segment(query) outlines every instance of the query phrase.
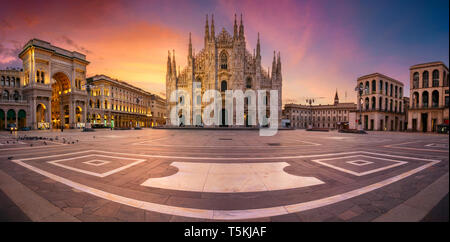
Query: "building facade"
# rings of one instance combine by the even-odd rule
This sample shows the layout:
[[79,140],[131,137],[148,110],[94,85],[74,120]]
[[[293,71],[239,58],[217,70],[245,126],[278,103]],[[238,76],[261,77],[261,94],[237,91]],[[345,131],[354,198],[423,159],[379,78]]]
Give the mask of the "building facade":
[[349,123],[350,121],[349,117],[349,113],[356,110],[356,103],[339,103],[338,93],[336,92],[333,104],[327,105],[315,105],[287,104],[284,107],[284,117],[289,120],[290,126],[294,128],[307,129],[311,123],[313,129],[314,128],[341,129],[349,127]]
[[[361,116],[362,126],[364,130],[393,131],[403,131],[406,120],[405,117],[405,105],[403,97],[403,92],[404,88],[402,83],[390,77],[377,73],[363,76],[357,79],[357,83],[358,87],[364,90],[361,96],[358,94],[358,111],[361,110]],[[359,114],[357,114],[358,118],[359,121]]]
[[151,98],[151,126],[161,126],[166,124],[167,115],[166,112],[166,100],[159,96],[152,93]]
[[412,131],[433,132],[437,131],[437,125],[442,124],[449,125],[449,72],[448,68],[444,63],[439,61],[440,62],[434,62],[415,65],[410,67],[410,105],[408,115],[408,130]]
[[[193,53],[191,39],[189,34],[189,48],[187,59],[189,64],[183,69],[177,71],[175,56],[175,51],[171,56],[170,51],[167,62],[166,88],[167,108],[167,115],[170,116],[170,110],[178,103],[183,102],[182,98],[176,97],[177,102],[169,102],[172,91],[177,90],[182,90],[189,94],[191,99],[191,108],[190,123],[194,125],[202,125],[202,114],[204,107],[209,103],[202,102],[201,98],[206,90],[216,90],[220,92],[222,96],[222,109],[219,120],[223,126],[229,115],[233,115],[233,120],[235,124],[236,116],[232,114],[226,114],[224,96],[226,90],[241,90],[244,92],[247,90],[278,90],[278,124],[280,123],[281,117],[281,98],[282,80],[280,54],[276,56],[274,51],[272,67],[272,71],[264,70],[261,64],[261,56],[259,34],[256,49],[251,54],[246,48],[246,43],[242,18],[238,27],[235,15],[233,35],[229,34],[224,28],[216,35],[213,15],[211,21],[211,27],[209,27],[208,16],[206,16],[204,43],[204,48],[197,53]],[[244,109],[244,113],[245,126],[254,123],[258,123],[257,120],[249,120],[247,105]],[[180,111],[178,118],[182,124],[187,122]],[[268,92],[266,102],[270,104],[270,96]],[[192,106],[194,102],[198,103],[196,111]],[[168,124],[172,123],[169,117]]]
[[0,71],[0,86],[2,93],[2,97],[0,103],[0,124],[1,128],[5,128],[8,123],[14,123],[18,128],[29,127],[33,129],[46,128],[60,128],[58,127],[72,128],[85,121],[87,105],[86,91],[84,90],[86,67],[89,63],[83,54],[62,49],[42,40],[32,39],[26,43],[19,54],[19,58],[23,61],[23,68],[20,70],[4,70]]
[[22,128],[27,126],[27,115],[30,116],[30,111],[28,103],[26,99],[23,94],[23,71],[19,69],[11,69],[7,70],[0,70],[0,90],[1,94],[0,101],[0,129],[6,129],[8,124],[16,124],[18,128]]
[[[157,96],[139,88],[131,85],[123,81],[117,80],[104,75],[97,75],[87,78],[88,84],[92,85],[89,95],[89,114],[88,119],[92,124],[107,127],[121,128],[142,127],[152,127],[153,117],[151,107],[152,103]],[[158,97],[163,103],[164,99]]]

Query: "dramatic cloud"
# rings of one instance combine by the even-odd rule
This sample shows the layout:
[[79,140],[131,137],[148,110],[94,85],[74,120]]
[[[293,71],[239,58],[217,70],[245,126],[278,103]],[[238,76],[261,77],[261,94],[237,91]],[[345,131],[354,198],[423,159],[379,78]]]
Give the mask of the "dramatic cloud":
[[197,53],[203,46],[205,14],[214,14],[217,34],[223,27],[232,32],[234,14],[243,15],[247,48],[252,52],[256,45],[257,34],[260,33],[264,70],[271,66],[274,50],[281,52],[283,83],[283,102],[296,102],[304,104],[307,97],[322,97],[318,103],[331,103],[337,88],[341,101],[355,101],[354,85],[358,76],[376,72],[380,72],[404,82],[406,96],[409,88],[409,66],[423,62],[440,60],[448,64],[448,1],[434,1],[409,3],[386,1],[364,1],[352,0],[340,1],[312,0],[246,1],[221,0],[215,1],[182,1],[142,0],[133,1],[117,0],[103,1],[89,0],[67,1],[50,0],[26,1],[9,1],[0,8],[0,69],[9,66],[21,67],[21,62],[17,56],[24,44],[32,38],[42,39],[62,48],[86,54],[89,62],[88,75],[104,74],[127,81],[152,92],[165,92],[167,50],[176,50],[177,64],[183,67],[186,63],[188,33],[192,33],[193,46]]

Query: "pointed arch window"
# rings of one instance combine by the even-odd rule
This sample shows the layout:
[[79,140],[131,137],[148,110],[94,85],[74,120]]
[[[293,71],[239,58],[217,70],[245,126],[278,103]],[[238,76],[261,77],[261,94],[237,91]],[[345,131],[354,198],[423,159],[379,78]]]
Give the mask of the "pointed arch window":
[[246,88],[252,88],[252,80],[249,76],[246,81]]
[[222,53],[221,51],[220,58],[220,68],[225,70],[229,68],[227,68],[228,59],[227,55],[225,51],[223,51]]

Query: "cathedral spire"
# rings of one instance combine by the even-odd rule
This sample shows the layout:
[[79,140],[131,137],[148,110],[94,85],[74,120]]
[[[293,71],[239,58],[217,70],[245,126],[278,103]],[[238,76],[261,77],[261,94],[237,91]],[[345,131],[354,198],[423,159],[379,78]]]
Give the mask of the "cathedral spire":
[[205,46],[206,46],[209,40],[209,28],[208,19],[208,15],[206,15],[206,19],[205,30]]
[[233,38],[235,41],[238,37],[238,32],[237,21],[237,17],[235,13],[234,17],[235,15],[234,24],[234,31]]
[[278,52],[277,61],[277,74],[281,74],[281,63],[280,56],[280,52]]
[[259,31],[258,33],[257,46],[256,53],[256,57],[259,58],[261,57],[260,52],[260,44]]
[[192,54],[192,46],[191,35],[191,31],[189,34],[189,57],[190,57],[194,56]]
[[335,105],[339,103],[339,101],[337,89],[336,88],[335,98],[334,99],[334,103]]
[[214,43],[215,39],[215,33],[214,20],[214,16],[212,13],[211,26],[211,41],[213,41]]
[[244,39],[244,27],[242,17],[242,13],[241,16],[239,30],[239,37],[240,39]]
[[172,72],[171,67],[171,59],[170,50],[168,50],[168,54],[167,67],[167,71],[166,75],[169,76],[170,76]]
[[173,50],[172,65],[172,69],[173,73],[172,73],[175,77],[177,73],[176,70],[176,65],[175,54],[175,50]]
[[272,65],[272,78],[273,80],[276,76],[277,67],[276,64],[276,53],[274,50],[274,53]]

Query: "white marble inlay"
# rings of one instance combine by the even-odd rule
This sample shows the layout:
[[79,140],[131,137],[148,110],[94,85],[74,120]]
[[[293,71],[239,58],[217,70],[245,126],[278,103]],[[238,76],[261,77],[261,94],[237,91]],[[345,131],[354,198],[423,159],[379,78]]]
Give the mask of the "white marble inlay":
[[[312,161],[317,163],[337,170],[357,176],[362,176],[385,170],[402,165],[406,164],[408,162],[404,161],[401,161],[387,158],[383,158],[374,156],[362,155],[351,155],[353,156],[338,157],[332,158],[318,159],[312,160]],[[363,172],[357,172],[346,169],[326,162],[326,161],[335,160],[341,160],[359,158],[357,157],[362,157],[368,159],[374,160],[374,161],[378,160],[389,161],[393,163],[393,164],[370,170]],[[400,157],[402,156],[399,156],[384,155],[382,156]],[[364,152],[364,153],[369,154],[374,154],[369,152]],[[358,161],[362,161],[360,160],[352,160],[353,162]]]
[[90,165],[96,166],[100,166],[110,163],[110,161],[109,161],[94,159],[95,160],[91,160],[87,161],[81,163],[84,163]]
[[347,163],[358,166],[363,166],[374,163],[375,162],[372,162],[364,160],[355,160],[351,161],[347,161],[346,163]]
[[[409,171],[405,172],[393,177],[353,190],[333,196],[309,201],[281,206],[250,209],[222,210],[214,210],[180,207],[154,203],[125,197],[116,194],[103,191],[68,179],[48,172],[28,164],[23,161],[39,159],[43,157],[26,158],[19,160],[10,160],[13,162],[44,176],[76,189],[96,196],[111,201],[138,208],[149,211],[179,216],[207,219],[231,220],[244,219],[251,219],[282,215],[292,213],[300,212],[340,202],[378,189],[406,178],[432,166],[440,162],[440,160],[434,160],[383,154],[383,156],[399,158],[406,158],[416,160],[428,161],[428,163]],[[364,152],[372,155],[373,153],[361,151],[355,151],[359,153]],[[56,157],[61,155],[46,156],[49,157]],[[74,153],[85,153],[85,151]]]
[[[105,177],[114,174],[130,167],[136,165],[145,161],[145,159],[136,159],[132,158],[115,156],[111,156],[96,154],[88,154],[90,155],[78,156],[68,158],[49,161],[47,163],[64,168],[70,170],[82,173],[89,175],[100,177]],[[74,160],[85,158],[89,158],[90,157],[99,157],[117,159],[121,159],[130,161],[134,161],[130,163],[103,173],[99,173],[82,169],[76,168],[69,165],[62,164],[61,162],[65,161]],[[94,158],[93,160],[87,161],[81,163],[86,163],[90,162],[99,161],[110,163],[112,161],[99,160]],[[68,154],[86,153],[86,151],[82,152],[78,152],[70,153]],[[46,157],[57,157],[62,155],[54,155]],[[36,159],[34,158],[29,158],[28,160]],[[103,163],[102,166],[107,163]],[[94,165],[96,164],[89,164]],[[42,157],[37,157],[40,158]]]
[[181,162],[174,162],[170,165],[178,168],[178,172],[170,176],[157,178],[150,178],[140,185],[165,189],[189,191],[226,193],[237,192],[250,192],[269,191],[296,188],[324,184],[322,181],[314,177],[309,177],[297,176],[286,173],[283,169],[290,165],[286,162],[264,163],[203,163]]

